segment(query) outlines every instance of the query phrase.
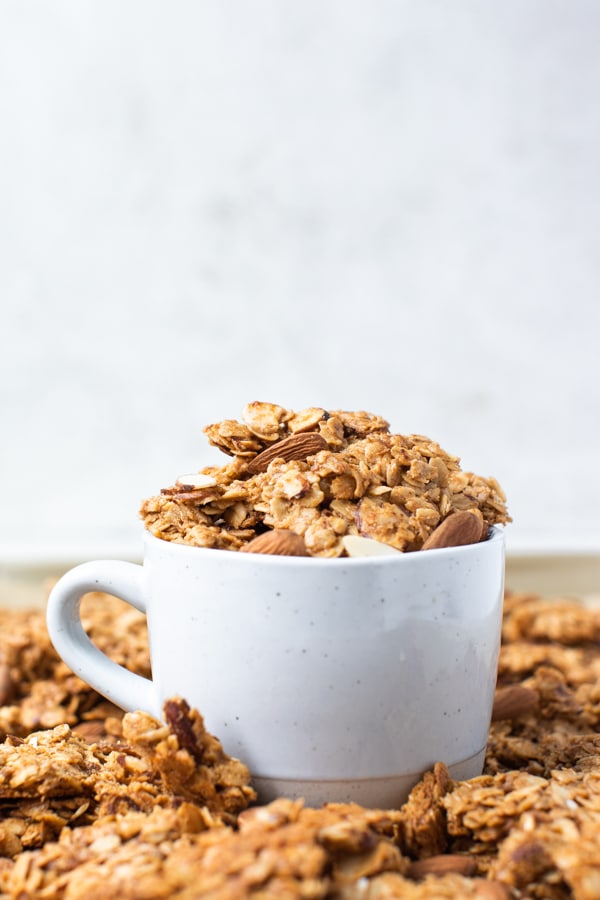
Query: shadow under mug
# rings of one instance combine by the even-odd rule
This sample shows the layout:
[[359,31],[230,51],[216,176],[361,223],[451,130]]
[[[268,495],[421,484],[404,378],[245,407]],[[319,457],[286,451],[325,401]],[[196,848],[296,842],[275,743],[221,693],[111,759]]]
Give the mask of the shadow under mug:
[[[484,543],[379,557],[329,559],[282,557],[200,548],[160,540],[146,532],[143,565],[109,560],[84,563],[65,574],[51,591],[47,609],[48,632],[58,653],[77,675],[124,710],[142,709],[160,718],[164,700],[178,695],[202,713],[207,728],[221,740],[225,751],[248,764],[261,803],[279,796],[302,797],[308,806],[330,801],[353,801],[369,807],[398,807],[414,785],[432,764],[443,760],[456,780],[481,774],[492,709],[501,632],[505,555],[503,530],[495,526]],[[115,595],[147,615],[153,680],[128,671],[102,653],[83,630],[80,617],[80,598],[90,591]]]

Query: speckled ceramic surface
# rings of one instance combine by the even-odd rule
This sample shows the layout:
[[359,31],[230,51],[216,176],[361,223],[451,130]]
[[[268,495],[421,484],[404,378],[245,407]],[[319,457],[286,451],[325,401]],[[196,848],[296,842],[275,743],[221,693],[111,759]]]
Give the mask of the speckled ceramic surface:
[[[246,761],[263,796],[285,793],[315,801],[350,798],[373,806],[398,801],[426,768],[440,759],[470,778],[481,770],[494,690],[499,646],[504,569],[504,534],[495,528],[487,543],[376,558],[334,560],[264,556],[189,547],[147,537],[144,567],[122,562],[89,562],[72,570],[53,588],[48,607],[48,629],[58,651],[78,675],[125,709],[143,708],[158,715],[165,698],[180,694],[203,713],[208,728],[221,739],[227,752]],[[106,590],[147,611],[154,682],[125,671],[92,646],[79,622],[79,597],[88,590]]]

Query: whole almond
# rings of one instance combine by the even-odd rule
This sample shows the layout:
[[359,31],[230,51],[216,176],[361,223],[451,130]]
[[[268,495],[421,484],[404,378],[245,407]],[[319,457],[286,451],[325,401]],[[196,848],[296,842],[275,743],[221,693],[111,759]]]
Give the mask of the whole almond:
[[422,546],[423,550],[460,546],[479,542],[482,536],[482,519],[477,513],[470,511],[458,511],[448,515],[429,536]]
[[307,459],[306,458],[328,448],[328,444],[321,434],[316,432],[294,434],[276,443],[271,445],[260,453],[249,462],[247,468],[251,475],[266,471],[271,461],[276,458],[282,458],[286,461]]
[[451,873],[460,874],[466,876],[471,876],[476,872],[477,866],[472,857],[456,854],[442,854],[411,862],[406,873],[408,877],[415,880],[419,880],[428,875],[441,876]]
[[241,548],[241,552],[283,556],[306,556],[308,555],[304,539],[299,535],[291,531],[280,529],[273,529],[273,530],[265,532],[250,541]]
[[492,715],[492,721],[497,721],[513,719],[530,713],[539,705],[539,694],[535,689],[522,685],[511,685],[499,688],[495,692]]
[[511,896],[508,888],[500,882],[481,878],[482,879],[474,879],[475,891],[474,897],[478,900],[510,900]]

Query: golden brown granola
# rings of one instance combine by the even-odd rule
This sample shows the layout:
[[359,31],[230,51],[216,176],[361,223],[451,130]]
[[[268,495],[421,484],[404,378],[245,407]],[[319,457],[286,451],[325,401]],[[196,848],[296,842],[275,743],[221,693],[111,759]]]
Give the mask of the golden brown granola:
[[[111,718],[120,719],[123,713],[71,672],[56,653],[47,633],[44,613],[40,611],[0,610],[0,689],[0,739],[9,734],[23,737],[36,730],[67,724],[99,737],[107,735],[106,726],[111,727]],[[150,677],[146,616],[114,597],[91,592],[82,600],[82,624],[95,644],[118,663],[145,676]]]
[[[400,810],[370,810],[350,804],[332,804],[309,810],[299,801],[278,800],[267,806],[253,806],[246,767],[224,755],[218,741],[206,733],[201,717],[179,699],[166,706],[163,723],[141,713],[119,714],[70,673],[55,657],[38,614],[3,613],[0,649],[10,666],[11,702],[0,708],[0,721],[15,720],[21,735],[6,737],[0,749],[0,900],[78,900],[120,896],[124,898],[293,898],[447,900],[591,900],[600,896],[600,680],[596,611],[570,601],[507,593],[498,686],[523,685],[539,699],[534,706],[506,706],[504,717],[492,723],[484,774],[468,781],[453,782],[442,762],[424,776]],[[87,623],[121,663],[148,666],[141,621],[130,622],[128,608],[115,604],[107,615],[92,596]],[[50,729],[27,723],[50,718]],[[63,713],[71,722],[54,722]]]
[[22,855],[11,868],[0,874],[0,885],[9,896],[77,899],[112,896],[124,898],[193,898],[294,897],[317,898],[344,895],[344,889],[383,872],[404,872],[409,864],[393,842],[393,814],[342,804],[319,810],[305,809],[299,801],[278,800],[266,807],[255,808],[240,816],[238,830],[222,827],[202,832],[196,821],[180,823],[177,818],[179,809],[151,813],[144,819],[139,814],[104,818],[94,825],[64,831],[58,843],[50,843],[37,852]]
[[[303,537],[310,556],[333,557],[344,555],[343,535],[364,535],[404,551],[418,550],[438,524],[454,511],[477,510],[488,525],[510,522],[503,493],[496,480],[461,471],[458,458],[448,454],[436,443],[424,436],[391,434],[384,418],[365,412],[329,411],[316,407],[296,412],[271,403],[255,402],[245,406],[241,422],[227,420],[205,427],[209,442],[234,459],[224,467],[208,466],[200,471],[210,483],[194,485],[181,481],[143,502],[140,513],[148,530],[161,539],[203,547],[238,550],[266,529],[286,529]],[[301,450],[311,434],[320,436],[320,449],[307,455]],[[297,456],[287,448],[296,441],[298,448]],[[253,465],[260,455],[261,465]],[[281,444],[281,456],[275,452]]]
[[28,735],[25,739],[9,736],[0,746],[0,806],[4,814],[0,831],[0,848],[5,855],[12,856],[28,847],[38,846],[58,833],[65,824],[86,824],[106,816],[134,812],[148,813],[157,807],[174,808],[185,802],[195,804],[205,828],[230,822],[255,799],[247,766],[224,753],[220,742],[206,731],[201,716],[180,699],[174,698],[165,704],[165,724],[142,712],[127,713],[122,720],[122,739],[109,742],[89,743],[66,724]]

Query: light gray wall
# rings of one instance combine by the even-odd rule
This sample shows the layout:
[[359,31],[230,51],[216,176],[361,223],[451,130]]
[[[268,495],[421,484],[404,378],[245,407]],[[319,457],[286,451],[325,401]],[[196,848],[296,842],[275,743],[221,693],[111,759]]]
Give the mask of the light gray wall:
[[221,418],[237,417],[247,400],[266,399],[296,408],[309,405],[368,409],[386,415],[396,431],[426,433],[462,457],[464,467],[500,478],[515,521],[508,531],[509,547],[600,546],[599,401],[600,159],[600,6],[592,0],[418,0],[222,0],[155,2],[4,0],[0,6],[0,548],[5,555],[112,546],[118,553],[140,542],[140,499],[210,458],[201,426]]

